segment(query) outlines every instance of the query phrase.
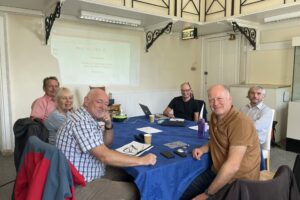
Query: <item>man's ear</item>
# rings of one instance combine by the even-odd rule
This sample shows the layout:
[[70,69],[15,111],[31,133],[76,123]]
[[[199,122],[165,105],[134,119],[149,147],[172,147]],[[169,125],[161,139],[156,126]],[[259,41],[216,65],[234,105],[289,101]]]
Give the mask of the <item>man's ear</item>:
[[228,98],[231,103],[232,103],[232,96],[231,98],[230,94]]
[[89,102],[89,100],[88,96],[85,96],[84,99],[83,106],[87,106]]
[[250,91],[249,89],[246,97],[246,98],[250,99]]

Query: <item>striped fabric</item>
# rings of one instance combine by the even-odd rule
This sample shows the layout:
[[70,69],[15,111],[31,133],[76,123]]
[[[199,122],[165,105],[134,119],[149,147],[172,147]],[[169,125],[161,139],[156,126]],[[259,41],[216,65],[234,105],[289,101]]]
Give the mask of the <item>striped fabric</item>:
[[80,173],[84,175],[86,182],[89,182],[95,179],[99,178],[105,174],[105,165],[98,160],[90,152],[91,149],[104,144],[103,140],[103,136],[101,128],[96,120],[87,112],[85,108],[82,107],[73,113],[68,117],[67,121],[59,130],[57,134],[56,146],[64,153],[69,160],[77,169]]

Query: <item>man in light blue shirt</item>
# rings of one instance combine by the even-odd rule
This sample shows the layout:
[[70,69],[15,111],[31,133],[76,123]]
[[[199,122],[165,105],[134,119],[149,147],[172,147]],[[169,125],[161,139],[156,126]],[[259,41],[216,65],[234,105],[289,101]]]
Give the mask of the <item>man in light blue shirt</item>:
[[250,103],[241,108],[242,113],[243,112],[249,117],[253,120],[259,138],[260,144],[263,144],[266,140],[270,124],[273,122],[271,122],[272,116],[272,110],[266,105],[263,102],[266,92],[264,88],[260,86],[254,86],[248,89],[248,97],[250,101]]

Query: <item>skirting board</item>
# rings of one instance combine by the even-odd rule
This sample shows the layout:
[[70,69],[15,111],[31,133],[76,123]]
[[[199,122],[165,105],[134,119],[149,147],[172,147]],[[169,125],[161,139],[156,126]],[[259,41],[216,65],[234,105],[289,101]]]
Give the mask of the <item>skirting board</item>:
[[14,152],[12,151],[14,150],[4,150],[2,151],[1,152],[2,156],[12,156]]

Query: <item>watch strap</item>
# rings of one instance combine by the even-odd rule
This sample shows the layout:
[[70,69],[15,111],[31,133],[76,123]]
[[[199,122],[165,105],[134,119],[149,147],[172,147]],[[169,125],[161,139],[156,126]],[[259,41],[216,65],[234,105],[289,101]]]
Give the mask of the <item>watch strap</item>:
[[105,126],[105,130],[109,130],[113,129],[113,123],[110,128],[109,128]]

